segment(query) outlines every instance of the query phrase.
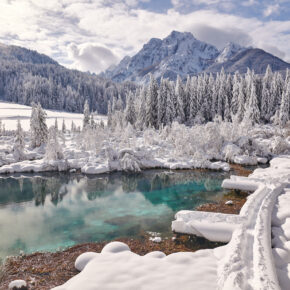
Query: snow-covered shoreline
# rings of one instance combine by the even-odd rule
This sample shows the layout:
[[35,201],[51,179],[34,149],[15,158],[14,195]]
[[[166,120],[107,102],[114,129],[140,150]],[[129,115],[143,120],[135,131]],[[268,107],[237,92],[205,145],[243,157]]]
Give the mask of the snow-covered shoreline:
[[5,134],[0,137],[0,174],[11,173],[57,171],[80,171],[85,174],[98,174],[116,171],[137,171],[156,168],[167,169],[205,169],[230,171],[229,163],[244,165],[250,165],[265,164],[277,154],[290,154],[290,137],[283,137],[287,132],[272,126],[262,125],[249,129],[237,124],[224,122],[220,123],[211,122],[204,125],[197,125],[193,127],[188,127],[175,123],[170,127],[166,127],[160,130],[148,129],[141,133],[128,125],[125,129],[120,128],[112,131],[109,127],[97,125],[97,129],[89,129],[83,132],[59,131],[53,143],[34,148],[30,147],[30,136],[26,134],[24,138],[24,143],[21,155],[14,143],[14,134]]

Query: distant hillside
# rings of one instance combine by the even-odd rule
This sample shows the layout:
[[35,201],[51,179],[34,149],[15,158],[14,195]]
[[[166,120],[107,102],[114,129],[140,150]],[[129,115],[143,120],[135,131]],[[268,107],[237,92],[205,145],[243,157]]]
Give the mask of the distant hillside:
[[117,82],[132,81],[143,83],[149,81],[149,73],[153,74],[155,78],[159,79],[162,77],[175,80],[178,74],[184,79],[187,75],[195,75],[204,72],[219,72],[223,66],[228,74],[237,71],[244,73],[248,67],[258,73],[265,73],[267,65],[270,65],[273,71],[280,71],[290,67],[290,65],[282,60],[260,49],[242,47],[233,43],[229,43],[220,51],[214,46],[198,40],[190,33],[173,31],[170,35],[163,39],[152,38],[137,54],[132,57],[127,56],[116,66],[112,66],[100,75]]
[[30,50],[25,48],[12,45],[11,46],[3,44],[0,44],[0,58],[1,60],[12,61],[17,61],[25,63],[40,64],[51,64],[58,65],[58,63],[49,57],[43,54],[41,54],[33,50]]
[[246,49],[234,55],[233,57],[226,61],[221,63],[215,63],[207,68],[205,72],[220,72],[221,68],[224,67],[225,71],[229,73],[233,73],[238,70],[241,73],[246,73],[247,68],[251,68],[258,74],[264,74],[268,65],[270,65],[273,71],[282,71],[288,68],[290,69],[290,64],[285,62],[277,57],[274,56],[260,49]]
[[43,107],[49,109],[53,109],[64,110],[72,112],[81,112],[86,98],[89,101],[91,110],[96,110],[100,113],[106,113],[108,101],[114,97],[120,96],[124,99],[127,91],[136,89],[133,83],[116,84],[109,80],[106,80],[101,77],[78,71],[65,68],[47,56],[21,47],[14,46],[0,45],[0,99],[6,101],[29,105],[33,102],[40,102]]

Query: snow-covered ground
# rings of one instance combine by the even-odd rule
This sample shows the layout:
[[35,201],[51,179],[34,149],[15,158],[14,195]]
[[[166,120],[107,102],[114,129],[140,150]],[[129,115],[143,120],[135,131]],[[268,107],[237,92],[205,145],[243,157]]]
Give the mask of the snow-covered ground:
[[[29,131],[30,125],[31,107],[29,106],[21,105],[12,103],[0,102],[0,119],[5,125],[5,130],[15,130],[17,125],[17,119],[21,120],[21,125],[24,131]],[[47,114],[47,123],[48,127],[49,127],[55,124],[55,120],[57,117],[59,128],[61,128],[63,120],[64,120],[66,127],[70,129],[72,121],[74,122],[76,126],[82,127],[83,121],[83,114],[72,113],[64,112],[59,111],[45,110]],[[102,120],[106,123],[106,116],[96,115],[94,117],[96,121]]]
[[281,154],[290,154],[290,131],[287,126],[283,129],[272,125],[253,125],[243,122],[223,122],[218,119],[214,122],[189,127],[175,122],[170,126],[165,126],[158,130],[148,128],[143,131],[133,128],[130,124],[126,125],[122,122],[112,129],[97,121],[103,120],[106,124],[106,117],[96,115],[93,122],[88,111],[87,116],[88,122],[85,130],[76,130],[70,131],[70,124],[72,120],[77,126],[82,124],[84,116],[80,114],[47,111],[47,119],[48,127],[55,124],[55,117],[64,118],[67,123],[66,130],[62,132],[61,122],[57,123],[60,130],[50,135],[51,141],[46,137],[40,142],[42,146],[34,148],[36,145],[31,141],[42,134],[38,131],[33,133],[29,128],[31,108],[26,106],[6,103],[0,103],[0,117],[5,125],[6,129],[13,129],[19,116],[21,120],[21,126],[27,129],[20,150],[19,139],[16,145],[17,137],[13,131],[6,131],[0,130],[0,173],[58,171],[79,170],[86,174],[97,174],[115,171],[138,171],[151,168],[180,169],[190,169],[199,168],[230,171],[229,162],[245,165],[254,165],[267,162],[275,156]]
[[[117,242],[110,243],[104,247],[101,253],[84,253],[76,259],[75,267],[81,272],[63,285],[55,288],[55,290],[72,290],[81,289],[85,290],[106,289],[198,289],[202,290],[215,289],[242,289],[290,289],[289,266],[290,258],[288,241],[290,237],[289,209],[288,202],[290,198],[290,156],[274,158],[269,169],[257,169],[248,178],[233,176],[223,183],[225,187],[247,190],[254,190],[243,207],[239,216],[189,212],[182,211],[175,216],[180,223],[173,223],[174,230],[182,233],[185,228],[187,233],[191,230],[193,234],[209,237],[213,240],[220,240],[224,234],[224,241],[231,240],[227,245],[209,250],[201,250],[194,253],[176,253],[167,256],[160,252],[152,252],[142,257],[131,252],[127,245]],[[273,237],[271,248],[271,220]]]
[[[47,119],[48,127],[55,124],[55,118],[64,119],[67,123],[65,132],[60,131],[56,135],[58,140],[51,140],[55,145],[51,146],[50,151],[59,150],[63,151],[52,155],[62,157],[56,160],[46,155],[46,143],[39,147],[33,148],[31,142],[32,137],[29,128],[31,108],[26,106],[6,103],[0,103],[0,118],[5,125],[6,129],[14,129],[17,119],[21,118],[21,126],[27,130],[25,136],[25,147],[23,153],[14,148],[15,140],[13,131],[0,132],[0,173],[55,171],[78,170],[87,174],[96,174],[108,172],[125,170],[130,171],[138,171],[151,168],[185,169],[203,168],[230,171],[229,162],[245,165],[255,165],[259,163],[265,163],[274,156],[278,154],[290,154],[290,137],[289,128],[281,129],[272,125],[257,125],[253,127],[249,124],[224,122],[220,120],[190,127],[175,122],[171,125],[157,130],[151,128],[141,131],[134,129],[130,124],[126,126],[117,125],[113,128],[101,125],[98,121],[103,120],[106,124],[106,117],[100,116],[95,116],[95,124],[87,126],[85,131],[69,131],[72,120],[77,125],[82,125],[84,115],[61,112],[47,111]],[[60,121],[57,128],[62,129]]]
[[31,137],[28,131],[25,136],[25,148],[21,157],[14,149],[15,139],[12,132],[0,134],[0,173],[58,171],[79,170],[86,174],[97,174],[115,171],[138,171],[151,168],[180,169],[190,169],[199,168],[230,171],[229,162],[246,165],[255,165],[266,162],[278,154],[290,154],[290,135],[287,128],[283,129],[268,125],[258,125],[254,127],[248,127],[244,124],[238,124],[226,122],[210,122],[206,124],[188,127],[174,122],[171,127],[165,127],[159,130],[149,129],[138,131],[129,125],[125,128],[117,127],[113,129],[99,125],[81,132],[59,132],[57,137],[59,145],[55,145],[50,151],[61,150],[61,154],[52,154],[62,158],[56,160],[46,156],[46,145],[31,149]]

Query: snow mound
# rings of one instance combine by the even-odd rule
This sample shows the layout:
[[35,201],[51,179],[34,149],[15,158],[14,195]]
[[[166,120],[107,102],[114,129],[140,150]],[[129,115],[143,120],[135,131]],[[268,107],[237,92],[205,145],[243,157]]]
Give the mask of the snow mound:
[[130,248],[125,243],[119,242],[112,242],[108,244],[103,248],[102,253],[117,253],[125,251],[130,251]]
[[98,255],[97,253],[93,252],[88,252],[84,253],[79,256],[78,257],[75,262],[75,267],[78,271],[82,271],[89,262]]
[[160,243],[162,241],[161,237],[150,237],[149,240],[156,243]]
[[[131,252],[125,244],[117,242],[107,244],[100,254],[98,254],[88,262],[82,271],[64,284],[52,289],[57,290],[72,290],[121,289],[125,290],[132,289],[156,289],[160,290],[165,289],[177,289],[181,287],[186,290],[197,289],[202,290],[215,289],[217,277],[217,258],[215,250],[204,250],[195,252],[177,253],[166,256],[163,252],[153,252],[144,256],[140,256]],[[203,273],[207,273],[205,277]],[[90,257],[91,253],[87,255]],[[83,256],[81,255],[77,260]]]
[[23,280],[15,280],[11,282],[10,281],[9,287],[8,285],[9,289],[21,289],[23,287],[27,287],[27,283]]

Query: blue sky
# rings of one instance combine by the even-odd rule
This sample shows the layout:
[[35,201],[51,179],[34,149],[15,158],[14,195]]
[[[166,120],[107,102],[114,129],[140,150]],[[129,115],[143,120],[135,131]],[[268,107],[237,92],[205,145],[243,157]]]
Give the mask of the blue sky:
[[0,0],[0,10],[3,12],[0,17],[0,43],[20,45],[49,55],[67,67],[75,68],[85,71],[89,70],[97,73],[118,62],[126,55],[133,55],[152,37],[164,38],[173,30],[192,32],[197,39],[216,45],[220,50],[227,42],[232,41],[244,46],[259,47],[285,60],[290,62],[290,0],[276,0],[272,1],[244,0],[239,1],[225,0],[118,0]]

